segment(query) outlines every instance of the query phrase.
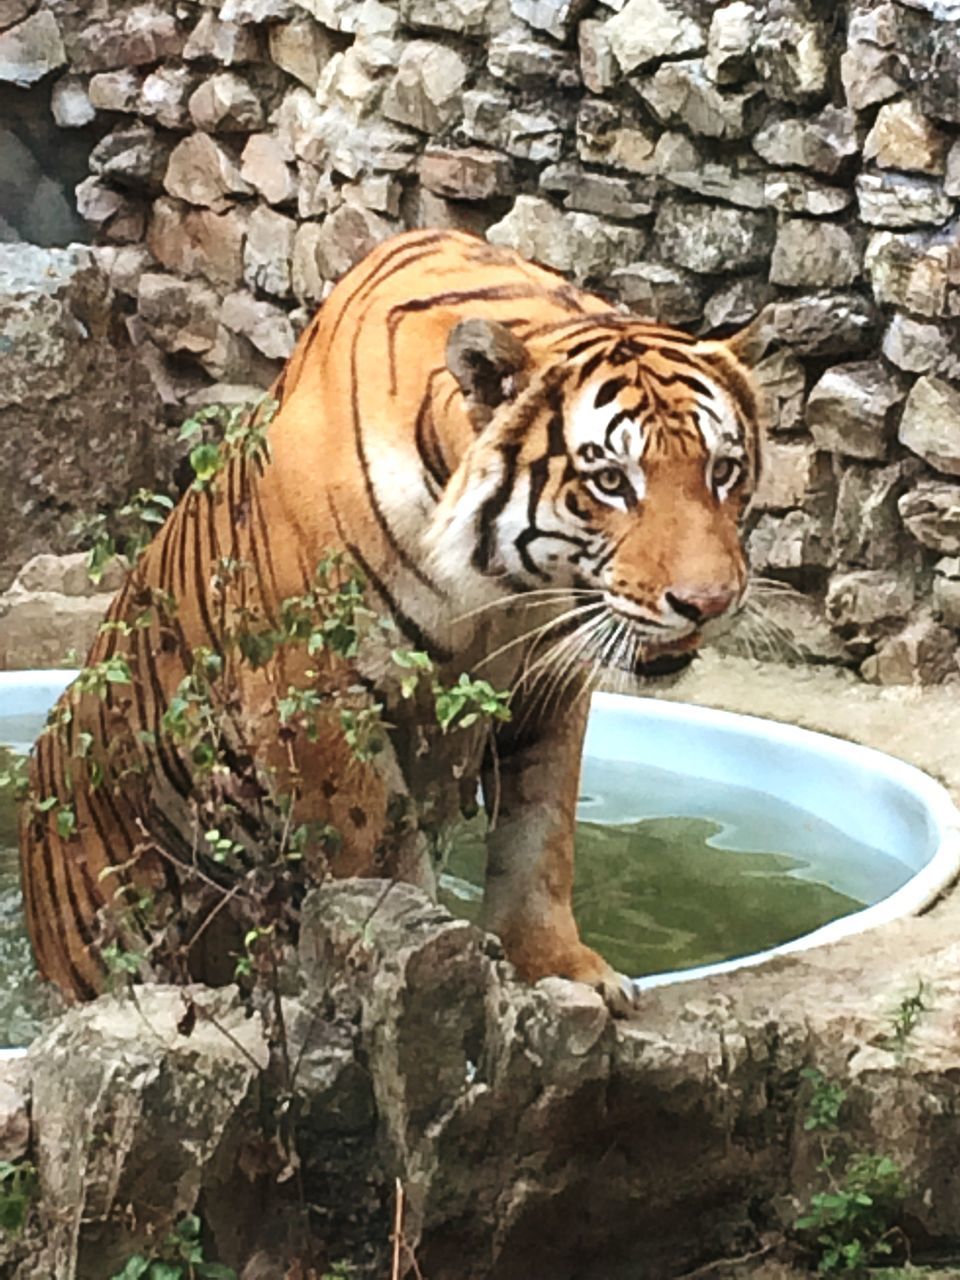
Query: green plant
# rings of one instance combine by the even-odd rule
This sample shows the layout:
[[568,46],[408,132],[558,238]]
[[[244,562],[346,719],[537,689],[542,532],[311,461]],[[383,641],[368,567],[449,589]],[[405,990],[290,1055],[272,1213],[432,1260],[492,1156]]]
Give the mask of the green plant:
[[818,1274],[862,1275],[867,1267],[892,1254],[899,1230],[895,1224],[907,1189],[901,1169],[890,1156],[873,1153],[851,1153],[840,1129],[841,1111],[847,1099],[846,1091],[816,1068],[806,1068],[800,1075],[812,1087],[803,1124],[806,1132],[816,1132],[820,1146],[820,1160],[817,1167],[824,1186],[811,1194],[808,1209],[794,1222],[795,1229],[816,1256]]
[[37,1173],[34,1165],[27,1161],[12,1162],[0,1160],[0,1232],[15,1237],[22,1232],[30,1207],[36,1198],[38,1187]]
[[902,998],[891,1019],[892,1030],[886,1041],[887,1046],[899,1055],[905,1052],[909,1038],[917,1025],[923,1013],[929,1012],[932,1006],[926,1001],[930,993],[929,987],[920,979],[915,992]]
[[195,1215],[187,1215],[180,1220],[151,1256],[140,1254],[133,1255],[119,1272],[115,1273],[111,1280],[236,1280],[236,1272],[231,1268],[220,1263],[206,1261],[203,1256],[200,1219]]
[[96,584],[100,582],[107,567],[118,556],[123,556],[132,562],[151,539],[157,528],[163,524],[174,504],[169,496],[141,488],[132,498],[109,516],[101,513],[85,518],[76,530],[78,536],[90,544],[87,553],[87,570],[90,580]]

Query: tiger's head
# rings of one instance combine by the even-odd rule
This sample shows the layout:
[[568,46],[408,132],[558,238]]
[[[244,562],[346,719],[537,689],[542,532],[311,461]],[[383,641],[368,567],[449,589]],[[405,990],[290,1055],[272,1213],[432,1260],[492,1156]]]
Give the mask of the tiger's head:
[[[758,338],[753,328],[726,342],[700,339],[612,314],[582,326],[562,325],[546,335],[522,341],[511,329],[490,320],[461,320],[449,333],[447,360],[477,434],[443,496],[430,534],[436,559],[457,574],[463,591],[472,574],[499,591],[546,601],[551,590],[565,589],[576,606],[569,610],[588,658],[643,675],[668,674],[685,666],[702,643],[727,626],[743,604],[749,579],[739,526],[759,475],[758,401],[743,360]],[[469,566],[463,564],[464,546],[470,546]]]

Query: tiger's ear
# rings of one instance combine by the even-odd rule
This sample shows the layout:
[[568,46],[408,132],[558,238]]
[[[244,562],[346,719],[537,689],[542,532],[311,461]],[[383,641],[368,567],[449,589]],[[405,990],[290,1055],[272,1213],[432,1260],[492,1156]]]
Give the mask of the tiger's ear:
[[771,317],[767,308],[763,308],[746,326],[730,336],[722,340],[722,345],[738,360],[749,368],[758,363],[765,353],[773,337]]
[[527,348],[507,327],[494,321],[478,318],[461,320],[450,332],[446,347],[446,360],[464,395],[471,420],[479,430],[486,424],[500,405],[516,398],[529,381],[531,362]]

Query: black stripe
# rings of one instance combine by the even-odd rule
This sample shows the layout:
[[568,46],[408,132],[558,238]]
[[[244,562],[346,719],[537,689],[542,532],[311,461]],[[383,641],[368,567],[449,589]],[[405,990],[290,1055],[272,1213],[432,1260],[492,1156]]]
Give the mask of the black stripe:
[[597,391],[594,400],[594,408],[601,408],[610,403],[617,397],[619,393],[629,385],[630,380],[622,375],[603,381]]
[[355,446],[367,496],[371,511],[391,549],[401,564],[429,591],[436,596],[442,595],[438,587],[405,550],[398,541],[381,508],[374,488],[363,438],[363,430],[359,399],[360,386],[358,352],[361,331],[359,326],[353,336],[351,347],[351,406],[353,421]]
[[449,662],[452,658],[452,652],[444,647],[427,635],[411,617],[401,608],[392,594],[356,545],[347,539],[338,513],[331,501],[331,511],[344,548],[355,561],[366,579],[385,603],[395,623],[417,649],[425,651],[438,662]]
[[[364,275],[352,293],[344,301],[333,323],[328,343],[328,349],[332,347],[341,323],[352,306],[376,287],[384,276],[406,268],[426,258],[434,256],[433,245],[448,239],[448,233],[440,231],[429,231],[420,236],[406,238],[383,256],[374,270]],[[409,253],[409,259],[400,263],[395,260]]]
[[478,541],[472,556],[472,564],[484,574],[488,570],[493,553],[493,527],[498,517],[507,504],[516,479],[517,465],[520,449],[520,443],[505,443],[498,446],[504,466],[504,473],[495,491],[482,505],[477,517]]
[[427,386],[417,416],[415,427],[415,445],[427,475],[434,483],[435,488],[431,496],[438,497],[438,492],[446,486],[451,474],[443,456],[432,412],[433,386],[435,379],[446,371],[445,369],[434,369],[427,380]]

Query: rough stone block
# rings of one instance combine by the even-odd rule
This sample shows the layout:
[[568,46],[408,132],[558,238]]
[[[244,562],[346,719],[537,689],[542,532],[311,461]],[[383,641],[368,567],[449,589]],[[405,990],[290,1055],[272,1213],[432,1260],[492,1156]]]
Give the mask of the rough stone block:
[[563,42],[572,33],[577,23],[590,6],[590,0],[510,0],[510,8],[512,13],[533,28],[544,31],[555,39]]
[[73,532],[80,514],[119,505],[141,485],[154,485],[170,463],[158,430],[159,406],[147,368],[132,348],[107,280],[92,251],[76,247],[70,250],[43,250],[23,244],[0,245],[0,346],[4,373],[0,385],[0,469],[4,476],[4,502],[0,511],[0,586],[4,586],[30,555],[40,551],[65,551],[74,547]]
[[911,621],[897,634],[882,642],[876,653],[865,660],[860,670],[866,681],[883,685],[934,685],[957,675],[957,644],[955,636],[931,617],[925,616]]
[[877,300],[926,317],[950,316],[960,314],[960,289],[958,285],[958,266],[960,262],[960,227],[955,223],[937,232],[918,232],[898,234],[890,231],[879,231],[869,239],[865,256],[865,264]]
[[514,187],[512,166],[508,157],[497,151],[480,148],[450,148],[438,146],[428,146],[419,163],[420,182],[429,190],[446,198],[468,200],[486,200],[492,197],[512,195]]
[[712,82],[702,59],[663,64],[652,76],[635,80],[636,90],[663,125],[684,125],[695,134],[723,140],[744,138],[754,131],[762,117],[764,102],[758,86],[750,86],[739,92],[723,92]]
[[752,139],[752,145],[759,155],[770,164],[807,168],[828,174],[836,174],[850,158],[858,154],[860,148],[855,114],[851,110],[828,106],[815,116],[775,120],[762,127]]
[[180,141],[170,156],[163,184],[168,193],[189,203],[207,207],[221,213],[229,208],[235,195],[252,194],[252,188],[242,177],[239,168],[227,152],[206,133],[198,133]]
[[620,12],[606,22],[607,41],[621,70],[627,74],[666,57],[674,58],[703,52],[706,46],[706,31],[691,13],[681,5],[670,0],[629,0]]
[[771,261],[770,280],[776,284],[791,286],[843,286],[852,284],[861,276],[865,238],[837,224],[822,222],[813,219],[787,218],[779,224]]
[[769,321],[772,332],[797,354],[822,356],[851,354],[869,350],[875,346],[880,324],[879,313],[871,300],[855,292],[837,292],[830,295],[799,295],[776,302],[770,307]]
[[847,33],[847,47],[840,60],[840,74],[847,102],[852,109],[860,111],[900,94],[904,68],[898,48],[897,6],[891,3],[881,3],[871,8],[858,6],[850,12]]
[[653,210],[654,191],[651,186],[627,178],[589,172],[573,161],[550,166],[541,173],[540,184],[542,190],[561,194],[565,208],[631,222],[649,215]]
[[784,515],[763,514],[747,539],[750,562],[755,570],[780,572],[787,571],[795,572],[826,567],[831,562],[830,531],[823,519],[810,513],[793,510]]
[[573,51],[558,49],[542,41],[531,39],[527,31],[511,29],[494,35],[488,45],[488,70],[496,78],[521,90],[545,87],[551,91],[578,88],[581,80]]
[[790,432],[803,427],[803,416],[805,400],[806,377],[803,365],[789,350],[780,350],[764,358],[754,368],[754,376],[767,405],[765,416],[771,431]]
[[275,64],[313,91],[317,89],[322,71],[336,51],[335,46],[328,32],[319,24],[307,16],[301,15],[289,22],[273,25],[269,29],[269,54]]
[[264,121],[263,105],[249,83],[235,72],[223,71],[204,80],[191,96],[188,103],[190,116],[196,127],[209,133],[251,132],[262,128]]
[[944,174],[947,151],[950,145],[950,137],[927,116],[923,114],[911,100],[906,99],[881,106],[873,125],[864,142],[864,159],[874,161],[880,168],[939,175]]
[[225,327],[245,337],[263,355],[272,360],[288,359],[295,344],[295,334],[288,315],[278,307],[243,291],[237,291],[226,296],[220,311],[220,319]]
[[904,561],[906,544],[904,531],[897,504],[907,485],[921,467],[917,461],[905,460],[884,466],[854,463],[843,466],[840,471],[833,528],[833,544],[838,564],[873,569],[888,568]]
[[93,173],[104,178],[121,187],[154,192],[161,190],[161,183],[171,154],[169,146],[154,129],[144,124],[139,123],[113,131],[100,140],[90,154],[90,167]]
[[86,86],[81,79],[68,74],[58,79],[54,85],[51,96],[51,112],[55,122],[60,129],[83,128],[94,120],[96,111],[90,100]]
[[583,162],[604,164],[642,175],[653,175],[656,171],[655,149],[656,137],[632,117],[611,103],[587,99],[580,104],[576,121],[577,153]]
[[638,315],[648,317],[662,323],[680,325],[693,323],[702,316],[706,289],[701,279],[694,274],[665,266],[661,263],[640,261],[614,270],[611,275],[610,282],[623,302]]
[[382,105],[383,114],[389,119],[431,134],[440,132],[459,112],[468,69],[466,62],[455,50],[436,42],[418,40],[410,43],[405,47],[395,76],[385,93]]
[[826,371],[810,392],[806,410],[806,421],[819,447],[851,457],[881,459],[887,457],[894,433],[897,412],[907,393],[903,380],[887,371],[879,360],[833,366]]
[[56,17],[49,9],[45,8],[0,33],[0,81],[27,88],[67,63],[67,56]]
[[825,605],[827,615],[833,625],[839,628],[857,628],[874,626],[879,623],[903,620],[909,616],[915,602],[915,585],[913,575],[910,571],[897,572],[886,570],[864,570],[833,575],[828,588]]
[[765,189],[765,173],[763,167],[750,157],[740,158],[727,162],[708,159],[701,148],[684,134],[669,132],[662,135],[657,143],[655,156],[658,173],[668,183],[706,197],[753,209],[763,208],[767,203]]
[[939,471],[955,476],[960,475],[960,390],[942,378],[925,374],[919,378],[911,389],[905,405],[899,428],[899,439],[904,445]]
[[942,371],[953,377],[959,370],[957,357],[953,349],[953,336],[946,325],[933,322],[924,322],[898,312],[891,318],[883,337],[882,349],[884,356],[900,369],[912,373],[919,373],[935,370]]
[[91,77],[88,86],[89,101],[95,110],[130,114],[138,110],[142,86],[142,76],[131,68],[117,71],[101,72]]
[[197,74],[185,67],[164,66],[147,75],[142,84],[138,108],[142,115],[168,129],[185,130],[190,127],[188,102],[198,83]]
[[775,99],[804,103],[823,97],[827,88],[829,71],[828,36],[822,24],[802,15],[798,11],[789,10],[762,23],[752,49],[758,73],[767,95]]
[[945,194],[941,185],[931,180],[890,173],[863,173],[857,176],[855,184],[861,220],[869,225],[898,228],[930,224],[939,226],[946,222],[955,212],[955,202]]
[[157,345],[169,353],[198,353],[210,349],[216,337],[221,299],[211,288],[194,281],[184,281],[174,276],[151,272],[140,277],[138,293],[138,308],[140,316]]
[[264,206],[260,206],[250,215],[243,252],[243,278],[248,288],[282,298],[289,297],[291,290],[291,266],[296,228],[296,221]]
[[164,197],[154,203],[147,233],[147,244],[156,261],[169,271],[186,276],[201,276],[212,284],[229,288],[236,288],[243,280],[243,245],[246,228],[246,215],[236,208],[218,215],[214,210],[194,208],[181,202]]
[[754,68],[752,51],[758,29],[759,19],[756,9],[744,0],[732,0],[732,2],[716,9],[712,15],[709,29],[705,67],[708,75],[719,85],[737,84],[749,78]]
[[290,162],[293,158],[292,153],[285,148],[277,137],[271,134],[254,134],[248,139],[241,158],[241,178],[260,194],[269,204],[284,205],[296,199],[298,190],[297,176]]
[[804,506],[813,489],[833,479],[829,459],[811,444],[769,440],[764,447],[760,482],[754,495],[753,506],[760,511],[786,511]]
[[773,219],[768,212],[744,210],[703,203],[683,203],[667,198],[662,201],[657,214],[654,233],[659,250],[667,260],[689,270],[702,273],[746,269],[764,264],[772,250],[774,239]]
[[488,231],[488,238],[492,243],[507,245],[525,256],[572,275],[579,280],[608,275],[611,271],[639,257],[645,241],[643,230],[606,223],[592,215],[584,213],[564,213],[549,202],[536,197],[522,195],[518,197],[511,211]]
[[[488,29],[488,16],[491,10],[498,11],[494,0],[400,0],[400,13],[403,23],[413,29],[449,32],[458,35],[478,35]],[[321,9],[314,14],[320,21],[336,30],[350,29],[331,23]],[[355,0],[347,0],[342,7],[355,13],[358,7]]]
[[191,61],[209,58],[226,66],[231,66],[256,61],[261,53],[260,44],[255,29],[232,22],[225,22],[214,13],[208,10],[203,13],[186,42],[183,51],[184,59]]
[[578,35],[581,76],[585,87],[592,93],[601,94],[614,85],[619,77],[619,67],[610,45],[606,22],[594,19],[585,19],[579,24]]
[[898,499],[898,507],[901,518],[912,536],[924,546],[943,555],[960,555],[960,485],[938,480],[920,480]]
[[767,173],[764,178],[764,203],[785,214],[804,214],[814,217],[823,217],[838,213],[852,203],[853,195],[847,188],[828,185],[803,173],[784,171],[777,173]]

